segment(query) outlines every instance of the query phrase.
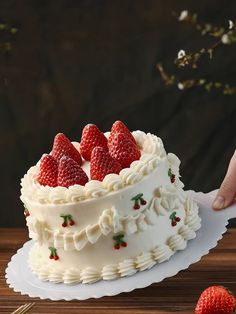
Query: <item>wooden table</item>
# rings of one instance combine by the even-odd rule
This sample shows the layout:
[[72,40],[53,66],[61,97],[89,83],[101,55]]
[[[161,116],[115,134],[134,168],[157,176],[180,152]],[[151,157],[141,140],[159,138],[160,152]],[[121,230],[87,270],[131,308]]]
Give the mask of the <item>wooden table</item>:
[[34,301],[36,304],[30,312],[30,314],[43,313],[88,313],[98,314],[109,313],[133,313],[137,314],[152,313],[164,314],[171,313],[178,311],[182,314],[186,314],[193,313],[196,302],[201,291],[209,285],[218,284],[226,286],[236,294],[236,229],[231,229],[225,234],[223,239],[216,248],[212,250],[210,254],[205,257],[199,262],[193,265],[187,270],[181,272],[174,277],[167,279],[160,283],[154,284],[144,289],[139,289],[129,293],[125,293],[112,297],[106,297],[99,299],[92,299],[84,301],[73,301],[69,302],[61,301],[53,301],[34,299],[14,293],[12,289],[9,289],[5,281],[5,268],[11,257],[23,244],[27,239],[27,229],[0,229],[0,313],[10,313],[20,305],[25,303]]

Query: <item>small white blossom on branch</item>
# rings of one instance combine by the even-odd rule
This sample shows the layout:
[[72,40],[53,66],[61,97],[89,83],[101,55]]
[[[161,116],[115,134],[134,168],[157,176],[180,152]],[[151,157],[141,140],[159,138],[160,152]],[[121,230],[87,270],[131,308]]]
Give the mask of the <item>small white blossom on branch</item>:
[[[202,56],[208,56],[210,60],[213,58],[213,54],[216,49],[223,44],[227,44],[230,45],[236,42],[236,25],[233,21],[229,20],[229,25],[228,30],[223,27],[218,27],[208,23],[199,24],[197,17],[197,14],[192,14],[185,10],[178,15],[174,11],[173,14],[179,21],[183,21],[194,25],[197,30],[200,31],[202,36],[208,35],[212,36],[217,39],[212,45],[206,48],[203,48],[198,51],[191,53],[187,53],[182,49],[178,52],[177,57],[174,62],[178,68],[188,66],[192,67],[193,69],[197,68],[198,63]],[[204,78],[188,79],[182,80],[176,75],[167,73],[160,62],[156,66],[166,86],[167,85],[176,85],[179,90],[184,90],[189,89],[193,87],[199,87],[209,92],[215,89],[221,92],[225,95],[236,95],[236,86],[232,86],[226,83],[208,80]]]
[[184,57],[185,55],[186,57],[186,54],[184,50],[180,50],[178,53],[178,59],[180,59]]
[[177,85],[180,90],[183,90],[185,88],[183,84],[180,82],[181,83],[177,83],[179,84]]
[[234,24],[232,20],[229,20],[229,29],[233,29],[234,28]]
[[187,10],[183,10],[180,14],[178,19],[180,20],[178,21],[182,21],[185,20],[188,16],[188,11]]
[[229,39],[228,34],[224,34],[221,38],[221,42],[224,44],[229,44]]

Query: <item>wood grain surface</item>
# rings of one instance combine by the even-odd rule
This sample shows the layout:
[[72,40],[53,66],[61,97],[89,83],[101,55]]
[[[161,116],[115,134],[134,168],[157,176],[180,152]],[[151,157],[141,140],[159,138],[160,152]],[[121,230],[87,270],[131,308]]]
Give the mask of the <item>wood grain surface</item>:
[[141,314],[150,313],[164,314],[178,312],[182,314],[187,314],[194,313],[194,308],[201,291],[210,285],[217,284],[223,285],[229,288],[232,292],[236,293],[236,229],[230,229],[219,243],[217,247],[213,250],[199,262],[191,266],[188,270],[182,271],[174,277],[167,279],[160,283],[154,284],[144,289],[139,289],[129,293],[123,293],[117,296],[109,297],[104,297],[100,299],[93,299],[82,301],[69,301],[71,302],[33,299],[15,292],[7,286],[4,275],[6,266],[10,259],[28,238],[26,229],[0,229],[0,313],[10,313],[19,306],[27,302],[35,302],[36,304],[29,313],[35,314],[44,313],[52,313],[56,314],[61,313],[67,314],[84,313],[89,314],[118,313],[122,314],[135,313]]

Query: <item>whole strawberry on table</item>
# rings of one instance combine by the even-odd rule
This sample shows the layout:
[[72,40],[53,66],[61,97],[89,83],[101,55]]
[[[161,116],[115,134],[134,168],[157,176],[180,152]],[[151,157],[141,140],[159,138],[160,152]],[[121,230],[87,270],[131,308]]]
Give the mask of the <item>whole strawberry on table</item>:
[[195,314],[230,314],[235,312],[236,306],[236,300],[233,294],[226,288],[222,286],[211,286],[204,290],[200,296],[200,297],[197,303],[195,311]]

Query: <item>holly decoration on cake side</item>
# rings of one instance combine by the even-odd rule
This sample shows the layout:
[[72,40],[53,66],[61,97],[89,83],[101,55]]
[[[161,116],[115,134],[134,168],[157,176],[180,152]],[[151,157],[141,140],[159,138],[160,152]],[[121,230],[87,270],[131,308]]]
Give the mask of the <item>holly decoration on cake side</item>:
[[171,183],[175,183],[176,176],[173,174],[171,168],[169,168],[168,173],[169,178],[170,176]]
[[120,235],[113,236],[113,240],[115,241],[114,248],[115,249],[117,250],[121,248],[122,247],[127,247],[127,243],[128,242],[124,241],[124,234],[118,234]]
[[171,220],[171,224],[173,227],[177,225],[178,221],[179,223],[181,219],[179,219],[181,218],[176,216],[176,211],[174,211],[169,217]]
[[73,219],[71,214],[61,214],[60,217],[64,219],[63,220],[62,227],[72,226],[75,225],[75,221]]
[[57,253],[57,249],[53,247],[49,247],[50,253],[49,259],[50,258],[51,259],[58,260],[59,258],[58,254]]
[[24,206],[24,215],[27,219],[28,216],[30,216],[29,210]]
[[145,199],[143,197],[143,193],[139,193],[130,200],[133,201],[134,201],[133,209],[137,210],[138,209],[139,209],[141,205],[146,205],[147,203]]

